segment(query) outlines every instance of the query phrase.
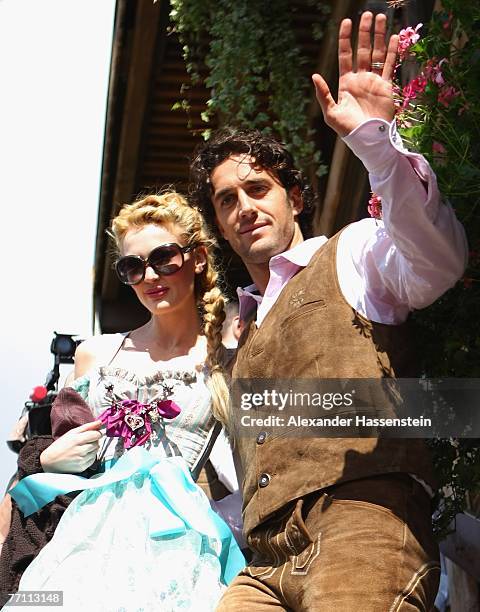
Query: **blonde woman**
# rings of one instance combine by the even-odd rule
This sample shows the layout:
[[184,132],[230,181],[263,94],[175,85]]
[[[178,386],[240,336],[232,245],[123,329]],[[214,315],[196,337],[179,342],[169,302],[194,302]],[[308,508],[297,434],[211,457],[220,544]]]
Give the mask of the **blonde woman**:
[[[63,604],[67,610],[213,610],[226,585],[243,566],[243,558],[224,522],[212,511],[206,497],[193,481],[207,455],[218,426],[213,414],[224,415],[227,390],[222,369],[224,350],[221,339],[224,305],[211,252],[213,241],[200,214],[177,193],[167,193],[147,197],[123,208],[113,221],[111,231],[119,251],[115,269],[121,281],[131,287],[152,316],[145,325],[126,334],[96,336],[77,348],[74,389],[85,398],[96,420],[67,432],[40,455],[45,474],[31,478],[42,479],[40,499],[67,489],[83,489],[62,518],[53,538],[27,569],[20,584],[19,591],[63,591]],[[67,475],[81,473],[99,457],[105,472],[89,480]]]

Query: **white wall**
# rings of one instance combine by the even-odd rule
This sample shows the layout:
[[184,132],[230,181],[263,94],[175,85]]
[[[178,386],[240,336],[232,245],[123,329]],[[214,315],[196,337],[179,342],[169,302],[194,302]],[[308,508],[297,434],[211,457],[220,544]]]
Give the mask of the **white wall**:
[[2,417],[0,421],[0,487],[4,488],[16,465],[16,457],[4,443],[34,385],[42,384],[54,361],[49,351],[53,331],[79,334],[83,337],[92,333],[92,275],[107,91],[115,0],[0,0],[0,258],[1,300],[0,385]]

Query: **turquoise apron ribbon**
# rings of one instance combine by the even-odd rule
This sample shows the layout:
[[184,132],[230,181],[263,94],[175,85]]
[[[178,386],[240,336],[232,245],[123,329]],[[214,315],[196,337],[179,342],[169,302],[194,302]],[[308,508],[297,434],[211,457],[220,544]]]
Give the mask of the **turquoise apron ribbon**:
[[60,495],[76,491],[90,490],[109,485],[129,478],[136,474],[149,475],[152,492],[160,503],[155,505],[154,512],[150,524],[150,537],[181,535],[188,529],[192,529],[219,543],[219,550],[215,551],[221,562],[223,583],[228,584],[245,565],[245,560],[228,526],[211,508],[206,497],[194,482],[183,457],[170,457],[166,458],[154,457],[143,448],[134,447],[123,455],[104,472],[88,479],[77,475],[52,473],[42,473],[25,477],[9,492],[25,516],[32,514]]

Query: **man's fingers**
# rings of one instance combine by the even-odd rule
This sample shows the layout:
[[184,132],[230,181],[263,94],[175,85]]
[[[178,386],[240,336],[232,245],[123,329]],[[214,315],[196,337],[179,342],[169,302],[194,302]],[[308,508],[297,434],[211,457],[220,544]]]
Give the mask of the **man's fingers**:
[[357,71],[366,71],[371,69],[371,56],[372,52],[371,47],[371,31],[373,19],[373,13],[367,11],[362,14],[360,21],[358,36],[358,40],[356,62]]
[[339,48],[338,52],[339,72],[340,77],[345,74],[352,71],[352,52],[351,41],[352,23],[350,19],[344,19],[341,23],[339,31]]
[[332,107],[337,106],[330,92],[330,90],[327,84],[321,75],[317,74],[313,74],[312,78],[315,88],[316,96],[320,106],[322,110],[323,115],[326,116],[328,112]]
[[380,75],[382,74],[383,68],[375,68],[374,63],[384,63],[385,61],[387,48],[386,47],[385,39],[387,23],[387,17],[383,14],[378,14],[375,19],[374,41],[374,45],[372,53],[372,72],[375,72]]
[[398,43],[399,39],[398,35],[392,35],[389,42],[385,63],[382,74],[382,78],[390,82],[393,78],[395,68],[397,59]]

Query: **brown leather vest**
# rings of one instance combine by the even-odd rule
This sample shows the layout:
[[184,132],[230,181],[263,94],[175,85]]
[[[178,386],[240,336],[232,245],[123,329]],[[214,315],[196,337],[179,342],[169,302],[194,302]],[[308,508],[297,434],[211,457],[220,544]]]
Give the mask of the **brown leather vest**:
[[[410,370],[407,324],[392,326],[371,322],[360,315],[347,303],[340,290],[336,270],[337,234],[318,250],[307,267],[299,271],[287,284],[259,328],[252,321],[241,337],[232,375],[233,379],[358,378],[409,377],[415,374]],[[431,486],[435,486],[429,454],[423,439],[297,437],[260,427],[253,434],[236,437],[236,448],[243,468],[244,524],[246,534],[292,500],[337,483],[386,473],[401,472],[414,474]],[[242,416],[240,406],[233,406],[235,421]]]

